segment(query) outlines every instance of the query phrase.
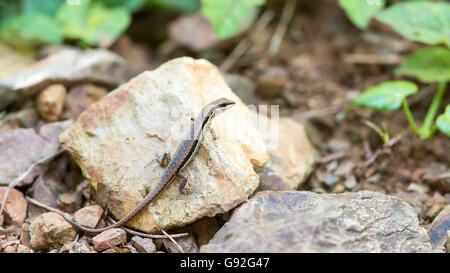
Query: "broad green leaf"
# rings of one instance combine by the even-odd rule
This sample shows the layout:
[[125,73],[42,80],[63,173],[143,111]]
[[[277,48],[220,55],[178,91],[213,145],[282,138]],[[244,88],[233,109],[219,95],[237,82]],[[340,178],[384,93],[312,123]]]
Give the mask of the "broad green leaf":
[[401,65],[394,71],[398,75],[417,77],[420,81],[425,83],[450,81],[450,50],[442,47],[427,47],[417,51],[412,55]]
[[82,5],[76,6],[63,5],[57,12],[57,19],[62,27],[63,36],[70,39],[79,39],[84,43],[88,45],[99,45],[104,47],[108,46],[123,33],[128,26],[131,20],[130,11],[124,7],[108,8],[104,6],[102,2],[84,2]]
[[8,0],[0,0],[0,20],[3,20],[9,17],[16,15],[19,11],[19,3],[14,1]]
[[433,45],[438,44],[445,44],[450,47],[450,3],[442,2],[420,1],[412,1],[398,3],[388,8],[376,16],[378,20],[389,25],[396,31],[408,39]]
[[57,23],[50,17],[42,13],[29,11],[16,16],[11,17],[2,22],[1,29],[2,37],[9,41],[20,42],[18,41],[33,43],[42,43],[40,42],[57,44],[62,42],[61,34]]
[[[185,12],[192,12],[197,11],[200,7],[200,0],[148,0],[147,2],[147,6],[157,8],[176,11]],[[219,0],[222,1],[228,1],[226,0]]]
[[105,6],[110,7],[124,7],[128,9],[133,12],[138,10],[145,4],[146,0],[103,0]]
[[379,110],[390,111],[398,109],[401,105],[403,99],[410,95],[417,93],[418,89],[417,85],[411,82],[407,81],[387,81],[373,87],[369,88],[356,98],[353,102],[355,105],[362,106]]
[[215,0],[202,0],[202,8],[203,12],[207,18],[211,21],[215,30],[216,36],[219,38],[226,38],[232,36],[238,32],[244,19],[251,13],[253,7],[264,4],[265,0],[223,0],[219,1]]
[[360,0],[340,0],[338,2],[342,9],[344,9],[347,15],[354,25],[361,29],[366,29],[369,25],[372,18],[375,15],[381,10],[382,10],[385,5],[385,0],[366,0],[368,1]]
[[42,13],[51,16],[53,16],[61,5],[65,2],[67,1],[63,0],[46,0],[42,1],[32,0],[22,0],[22,12],[29,12],[29,11],[33,12],[33,11]]
[[438,117],[436,121],[436,124],[439,129],[444,133],[450,137],[450,105],[449,103],[446,107],[445,112]]

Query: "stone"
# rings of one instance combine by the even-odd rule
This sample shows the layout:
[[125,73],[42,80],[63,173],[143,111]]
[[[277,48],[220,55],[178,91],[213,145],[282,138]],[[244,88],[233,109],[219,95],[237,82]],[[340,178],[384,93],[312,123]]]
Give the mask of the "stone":
[[58,205],[58,206],[62,211],[71,213],[78,209],[81,205],[82,200],[81,193],[77,192],[72,192],[74,193],[63,193],[59,196],[57,201]]
[[446,252],[449,253],[450,253],[450,230],[447,231],[446,247]]
[[71,224],[64,220],[64,218],[58,214],[53,212],[48,212],[41,215],[34,219],[30,226],[30,243],[33,250],[46,250],[53,249],[61,247],[67,243],[73,241],[76,235],[76,232],[73,228]]
[[[17,129],[0,134],[0,162],[3,162],[0,166],[0,185],[9,185],[9,183],[24,173],[30,168],[32,164],[49,157],[57,152],[59,148],[58,138],[60,133],[69,126],[73,121],[68,121],[45,124],[37,130],[33,128],[27,129]],[[39,166],[35,166],[31,172],[18,184],[20,186],[31,183],[35,177],[41,174],[44,170]]]
[[[0,59],[0,67],[2,68],[0,72],[0,79],[1,79],[19,72],[20,71],[25,69],[35,61],[35,55],[33,51],[27,50],[19,50],[15,48],[4,43],[0,43],[0,56],[3,56]],[[9,104],[20,98],[20,94],[13,93],[7,92],[0,90],[0,111],[4,110]]]
[[[174,239],[183,250],[186,253],[197,253],[199,252],[198,247],[196,243],[196,241],[193,235],[189,234],[188,236],[183,237]],[[173,242],[169,239],[163,239],[164,248],[165,248],[168,253],[179,253],[178,249]]]
[[[22,192],[12,188],[7,198],[3,213],[4,217],[4,222],[8,225],[12,225],[20,227],[23,223],[25,219],[27,211],[27,203]],[[4,197],[8,187],[0,187],[0,207]]]
[[446,234],[450,229],[450,205],[446,205],[445,207],[434,219],[428,230],[431,242],[434,248],[442,248],[445,246],[446,240]]
[[27,246],[23,245],[18,245],[17,249],[17,253],[33,253],[33,250]]
[[197,13],[195,14],[185,15],[179,17],[170,23],[168,27],[168,33],[170,38],[178,44],[186,47],[195,52],[199,52],[209,48],[217,44],[220,40],[216,37],[212,23],[201,13]]
[[107,95],[108,91],[104,88],[91,84],[83,84],[85,85],[74,86],[69,92],[66,98],[65,102],[64,111],[62,115],[62,119],[71,119],[76,120],[81,113],[86,110],[89,106],[98,101]]
[[153,239],[138,237],[140,236],[135,236],[131,238],[131,243],[132,245],[138,252],[143,253],[152,253],[156,252],[156,247],[152,240]]
[[73,217],[74,221],[84,226],[86,226],[90,228],[95,228],[99,222],[103,213],[103,209],[98,205],[93,205],[82,208],[75,213]]
[[115,246],[123,244],[126,242],[126,232],[122,229],[118,228],[114,228],[105,231],[92,238],[92,243],[94,244],[94,248],[98,251],[102,251],[107,249],[111,247],[111,246]]
[[432,162],[429,167],[425,169],[425,174],[424,172],[423,180],[429,184],[431,186],[436,187],[445,192],[450,192],[450,168],[446,167],[444,164],[440,164],[435,162]]
[[16,122],[19,124],[19,127],[31,128],[37,126],[40,119],[37,111],[34,105],[34,101],[26,107],[16,112],[13,112],[6,115],[3,119],[3,121]]
[[288,80],[289,76],[286,70],[281,67],[273,66],[275,67],[270,67],[265,70],[263,74],[258,77],[257,90],[258,94],[265,98],[274,98],[280,96],[283,91],[286,84]]
[[17,245],[12,245],[10,246],[9,246],[4,249],[4,253],[16,253],[17,251]]
[[19,239],[20,239],[20,243],[25,246],[29,248],[30,246],[31,248],[30,240],[30,236],[29,232],[30,224],[28,223],[24,223],[21,228]]
[[36,99],[37,110],[42,118],[48,122],[58,121],[63,109],[65,99],[67,91],[63,84],[52,84],[40,92]]
[[231,89],[243,102],[244,103],[248,105],[253,104],[253,99],[256,87],[255,83],[247,77],[237,74],[228,73],[224,73],[223,76],[227,84]]
[[215,235],[208,244],[201,247],[201,252],[347,252],[431,252],[431,244],[425,229],[419,226],[418,217],[410,205],[398,198],[375,192],[363,191],[353,193],[331,194],[318,194],[307,192],[286,191],[282,192],[267,191],[258,193],[246,203],[235,209],[231,218]]
[[258,172],[260,178],[260,186],[257,190],[295,190],[304,182],[311,172],[315,163],[318,159],[318,153],[315,148],[311,145],[306,135],[302,125],[289,118],[283,117],[279,119],[279,130],[276,135],[270,131],[263,132],[268,147],[271,147],[270,143],[275,144],[275,149],[269,151],[271,160]]
[[35,63],[27,69],[8,76],[0,80],[0,98],[4,98],[5,102],[0,103],[0,111],[19,98],[21,94],[29,96],[35,95],[50,84],[63,83],[68,86],[84,82],[88,82],[105,86],[115,87],[126,81],[126,63],[121,57],[107,50],[103,49],[85,50],[85,51],[74,49],[63,49]]
[[110,186],[108,209],[116,219],[122,218],[132,210],[159,181],[164,169],[160,168],[156,160],[167,150],[172,156],[192,124],[191,118],[196,116],[206,104],[224,96],[236,102],[234,106],[214,119],[211,125],[216,135],[216,140],[207,132],[197,155],[184,171],[189,180],[186,187],[190,193],[185,196],[179,192],[178,179],[160,194],[156,201],[126,224],[130,227],[150,233],[163,229],[186,225],[206,216],[213,216],[230,210],[247,199],[255,190],[259,183],[259,178],[255,171],[263,166],[269,158],[262,136],[253,123],[251,112],[227,86],[216,67],[207,61],[184,57],[167,62],[155,70],[145,72],[110,93],[100,101],[92,105],[80,115],[77,121],[61,135],[60,141],[80,167],[83,173],[96,190],[98,182]]

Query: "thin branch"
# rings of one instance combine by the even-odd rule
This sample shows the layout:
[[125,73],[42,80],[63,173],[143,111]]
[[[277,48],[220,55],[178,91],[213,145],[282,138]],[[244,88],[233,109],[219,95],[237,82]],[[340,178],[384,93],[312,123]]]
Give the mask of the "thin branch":
[[358,53],[354,54],[346,54],[342,57],[345,63],[356,64],[365,64],[386,65],[397,65],[403,62],[404,58],[398,55],[394,54],[387,55],[375,54],[361,54]]
[[63,150],[58,150],[57,152],[41,160],[34,163],[21,175],[9,183],[8,188],[6,191],[4,196],[2,202],[0,209],[0,215],[2,215],[9,194],[12,188],[13,188],[20,182],[27,177],[32,170],[38,165],[42,164],[55,157],[63,152]]
[[[170,237],[176,238],[188,236],[189,235],[188,233],[184,233],[168,235],[169,234],[163,235],[155,235],[138,232],[124,227],[120,227],[122,228],[127,232],[131,234],[147,238],[156,239],[170,239]],[[26,200],[30,203],[36,206],[46,210],[60,214],[64,214],[69,215],[55,208],[51,207],[36,200],[30,197],[26,196]],[[115,222],[112,218],[108,217],[107,221],[111,223],[115,223]]]
[[[168,236],[166,235],[157,235],[144,233],[133,230],[122,226],[123,229],[130,234],[146,238],[157,239],[169,239],[169,236],[176,238],[185,237],[189,235],[189,233],[186,233],[172,234]],[[115,221],[110,217],[108,217],[107,220],[108,224],[113,224],[117,221]]]
[[169,240],[173,243],[174,243],[175,246],[180,253],[185,253],[185,252],[177,242],[168,234],[162,229],[161,228],[162,233],[169,237]]
[[297,2],[297,0],[287,0],[284,5],[282,13],[281,18],[278,25],[272,38],[267,52],[269,56],[275,56],[278,52],[281,44],[284,38],[286,32],[294,14],[296,8]]
[[225,72],[229,71],[233,67],[236,62],[250,47],[253,42],[255,35],[257,35],[263,31],[272,19],[274,15],[272,11],[266,10],[260,17],[255,24],[254,28],[250,31],[250,35],[241,40],[238,44],[223,62],[220,66],[220,71]]

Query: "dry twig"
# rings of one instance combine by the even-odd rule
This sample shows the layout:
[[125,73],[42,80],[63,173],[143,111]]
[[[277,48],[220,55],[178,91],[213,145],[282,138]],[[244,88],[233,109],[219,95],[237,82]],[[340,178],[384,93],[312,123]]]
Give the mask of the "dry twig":
[[38,165],[45,163],[63,152],[63,150],[58,150],[57,152],[39,161],[34,163],[21,175],[9,183],[8,187],[3,198],[0,210],[0,215],[2,215],[8,196],[12,188],[13,188],[20,182]]
[[282,13],[281,18],[273,36],[269,45],[267,52],[269,56],[275,56],[278,52],[281,44],[284,38],[286,32],[294,14],[296,8],[297,2],[297,0],[287,0],[284,5]]
[[260,17],[255,24],[254,28],[250,31],[250,35],[240,41],[230,54],[219,67],[222,72],[226,72],[230,70],[234,65],[239,58],[250,48],[255,38],[261,31],[265,29],[268,24],[272,19],[274,15],[272,11],[266,10]]

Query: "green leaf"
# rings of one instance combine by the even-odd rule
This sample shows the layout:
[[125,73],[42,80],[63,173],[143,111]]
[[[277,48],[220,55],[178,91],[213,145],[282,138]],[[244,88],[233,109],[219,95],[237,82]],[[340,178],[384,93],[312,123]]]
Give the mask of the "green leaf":
[[17,14],[19,11],[19,3],[14,1],[6,0],[0,0],[0,20],[3,20],[7,18]]
[[411,1],[413,2],[405,2],[397,3],[376,16],[378,20],[389,25],[396,31],[408,39],[433,45],[438,44],[445,44],[450,47],[450,4],[445,2]]
[[137,11],[138,10],[145,4],[146,0],[103,0],[103,3],[108,7],[123,7],[128,9],[133,12]]
[[1,23],[1,32],[3,38],[14,43],[42,43],[40,42],[57,44],[62,42],[61,34],[57,23],[50,17],[38,12],[29,11],[16,16],[11,17]]
[[62,27],[63,37],[71,39],[78,39],[88,45],[97,45],[107,47],[118,38],[128,26],[131,20],[130,11],[124,7],[108,8],[104,6],[102,2],[95,2],[91,3],[87,1],[78,6],[70,6],[65,4],[57,11],[57,19]]
[[366,0],[368,1],[360,0],[340,0],[338,2],[342,9],[344,9],[347,15],[354,25],[361,29],[367,29],[373,16],[377,14],[381,10],[382,10],[385,5],[385,0]]
[[[192,12],[197,11],[200,7],[200,5],[199,0],[148,0],[147,5],[150,7],[154,7],[162,9],[177,11],[184,12]],[[227,0],[222,0],[225,1]]]
[[449,103],[446,107],[445,112],[439,116],[438,117],[436,123],[436,124],[439,129],[440,130],[448,136],[450,137],[450,105]]
[[355,105],[362,106],[379,110],[390,111],[398,109],[401,105],[403,99],[410,95],[417,93],[418,89],[417,85],[411,82],[407,81],[388,81],[380,84],[376,86],[369,88],[356,98],[353,102]]
[[226,38],[232,36],[238,32],[242,22],[251,12],[253,7],[264,4],[265,0],[223,0],[219,1],[215,0],[202,0],[202,8],[203,12],[208,19],[212,22],[216,34],[218,38]]
[[427,47],[417,51],[411,56],[400,66],[396,68],[395,73],[399,75],[417,77],[420,81],[425,83],[436,82],[443,82],[450,81],[450,50],[442,47]]
[[66,1],[64,0],[46,0],[42,1],[30,0],[22,0],[22,12],[36,11],[50,16],[53,16],[61,5]]

